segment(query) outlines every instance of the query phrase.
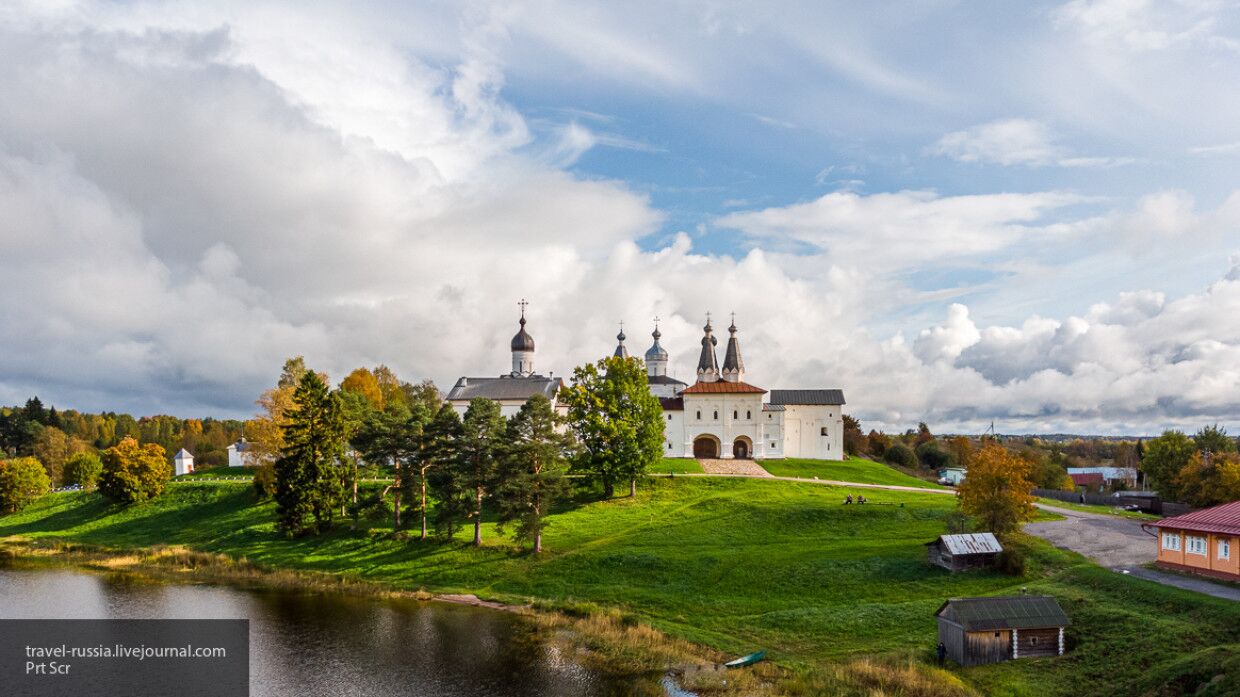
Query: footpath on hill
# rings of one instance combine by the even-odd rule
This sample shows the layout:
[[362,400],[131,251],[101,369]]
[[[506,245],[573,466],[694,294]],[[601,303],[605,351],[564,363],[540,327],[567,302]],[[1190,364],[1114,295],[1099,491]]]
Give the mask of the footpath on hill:
[[1063,520],[1031,522],[1025,525],[1025,531],[1046,540],[1055,546],[1077,552],[1106,568],[1165,585],[1198,592],[1225,599],[1240,601],[1240,589],[1193,577],[1179,575],[1147,568],[1142,565],[1152,562],[1156,553],[1156,539],[1142,528],[1142,521],[1117,516],[1086,512],[1042,504],[1036,504],[1040,508],[1063,516]]

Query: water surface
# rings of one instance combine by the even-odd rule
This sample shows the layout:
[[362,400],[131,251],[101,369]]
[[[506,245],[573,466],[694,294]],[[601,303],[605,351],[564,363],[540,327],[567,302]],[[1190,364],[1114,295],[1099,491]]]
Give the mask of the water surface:
[[0,618],[18,619],[181,618],[250,618],[251,694],[257,697],[353,696],[368,697],[423,696],[427,697],[554,696],[607,697],[638,694],[664,694],[657,678],[617,677],[585,665],[556,646],[541,640],[525,620],[509,613],[482,608],[283,591],[238,589],[218,586],[165,584],[123,574],[102,575],[70,570],[0,570]]

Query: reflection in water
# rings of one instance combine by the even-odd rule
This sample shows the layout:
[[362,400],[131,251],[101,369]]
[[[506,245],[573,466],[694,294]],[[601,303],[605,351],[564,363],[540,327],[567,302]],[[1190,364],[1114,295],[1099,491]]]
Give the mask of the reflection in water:
[[128,575],[95,575],[66,570],[44,571],[0,570],[0,618],[250,618],[252,694],[258,697],[320,695],[473,697],[478,696],[602,696],[664,693],[655,679],[614,678],[565,657],[557,647],[542,643],[520,617],[481,608],[276,591],[247,591],[227,587],[171,585],[150,582]]

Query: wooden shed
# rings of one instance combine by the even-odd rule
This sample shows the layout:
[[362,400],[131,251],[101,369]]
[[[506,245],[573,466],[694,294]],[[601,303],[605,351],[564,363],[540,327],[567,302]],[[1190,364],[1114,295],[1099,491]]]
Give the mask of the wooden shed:
[[1064,630],[1071,622],[1053,597],[1023,595],[1017,596],[949,599],[936,612],[940,642],[944,644],[947,656],[963,666],[993,663],[1011,659],[1062,655],[1064,651]]
[[988,567],[994,564],[996,556],[1003,550],[993,533],[984,533],[943,535],[927,544],[929,562],[954,571]]

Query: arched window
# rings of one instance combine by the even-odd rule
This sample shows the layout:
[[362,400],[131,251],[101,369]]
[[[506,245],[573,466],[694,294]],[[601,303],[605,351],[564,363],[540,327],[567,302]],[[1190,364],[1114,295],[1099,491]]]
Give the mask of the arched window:
[[718,420],[719,416],[718,417],[718,412],[716,409],[713,413],[713,418],[714,420]]
[[746,419],[749,420],[752,418],[751,415],[751,411],[747,410],[746,415]]
[[699,409],[696,413],[696,418],[697,420],[701,420],[701,412]]
[[734,412],[733,419],[736,420],[739,418],[737,409],[736,411],[735,409]]

